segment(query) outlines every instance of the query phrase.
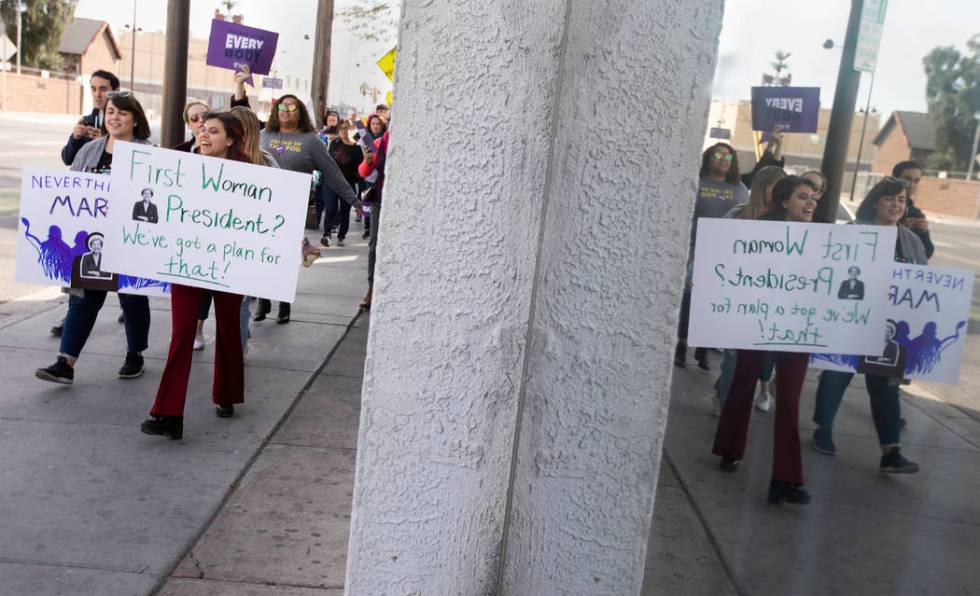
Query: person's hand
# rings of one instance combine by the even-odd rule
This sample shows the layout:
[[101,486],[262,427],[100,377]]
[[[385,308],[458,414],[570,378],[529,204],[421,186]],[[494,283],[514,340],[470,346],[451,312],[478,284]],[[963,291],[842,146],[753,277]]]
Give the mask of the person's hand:
[[907,217],[904,225],[913,230],[920,231],[928,231],[928,221],[924,218],[919,218]]
[[74,126],[72,130],[72,137],[76,139],[80,139],[88,135],[87,131],[89,127],[84,123],[84,120],[79,120]]
[[233,76],[235,85],[235,91],[234,96],[236,100],[240,100],[244,98],[246,94],[245,85],[245,81],[251,76],[250,69],[247,65],[243,65],[240,70],[236,71]]
[[101,130],[97,127],[87,126],[86,129],[86,133],[89,138],[94,140],[102,136]]
[[373,152],[365,152],[364,157],[365,162],[370,166],[374,163],[374,157],[375,157]]

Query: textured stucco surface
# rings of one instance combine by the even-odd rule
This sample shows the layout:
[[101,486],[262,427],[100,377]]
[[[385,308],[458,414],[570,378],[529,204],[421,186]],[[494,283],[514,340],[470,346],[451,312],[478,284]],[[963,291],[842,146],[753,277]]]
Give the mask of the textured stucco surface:
[[670,363],[698,159],[721,20],[721,2],[540,0],[487,2],[406,0],[401,30],[392,139],[363,396],[347,581],[348,594],[626,594],[639,592],[666,412]]
[[487,2],[407,0],[400,35],[391,141],[362,404],[347,581],[348,594],[369,596],[414,594],[439,595],[492,593],[498,574],[498,565],[540,217],[555,92],[564,1],[552,0]]
[[[722,3],[667,0],[592,2],[575,0],[569,13],[553,164],[554,172],[546,197],[547,204],[539,290],[536,297],[525,400],[514,488],[512,522],[507,539],[504,593],[536,595],[590,594],[639,594],[667,412],[672,359],[693,199],[722,17]],[[609,114],[627,114],[630,146],[611,138]]]

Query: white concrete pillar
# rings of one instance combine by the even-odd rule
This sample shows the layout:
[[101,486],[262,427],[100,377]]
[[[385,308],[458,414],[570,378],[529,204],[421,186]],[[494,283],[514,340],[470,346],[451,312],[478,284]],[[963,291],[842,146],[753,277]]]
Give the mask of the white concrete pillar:
[[721,20],[721,1],[636,0],[487,0],[481,2],[406,0],[401,31],[393,124],[363,399],[347,579],[348,594],[630,594],[640,590],[666,415],[674,338],[698,168]]

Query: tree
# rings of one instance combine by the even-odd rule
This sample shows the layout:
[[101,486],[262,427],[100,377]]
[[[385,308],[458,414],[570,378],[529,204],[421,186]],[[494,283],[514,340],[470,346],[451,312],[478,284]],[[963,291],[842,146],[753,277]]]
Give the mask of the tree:
[[41,69],[54,70],[61,69],[62,59],[58,51],[64,29],[73,20],[77,0],[5,0],[0,0],[0,16],[6,26],[6,35],[16,43],[17,23],[17,3],[20,1],[27,6],[22,16],[21,63]]
[[953,46],[936,47],[925,56],[923,63],[927,77],[926,96],[929,116],[934,128],[936,149],[929,159],[930,167],[942,170],[965,171],[973,158],[971,154],[975,125],[974,114],[980,110],[980,33],[967,42],[967,51],[962,53]]
[[400,2],[381,2],[374,0],[356,0],[353,4],[345,8],[336,10],[335,15],[341,19],[354,36],[366,41],[392,43],[397,35],[397,25],[400,9]]
[[[775,72],[773,75],[767,74],[763,74],[762,82],[764,86],[772,86],[774,85],[786,87],[791,83],[792,75],[788,71],[789,65],[786,61],[792,54],[778,49],[775,54],[775,61],[770,63]],[[783,76],[783,71],[787,71],[785,76]]]

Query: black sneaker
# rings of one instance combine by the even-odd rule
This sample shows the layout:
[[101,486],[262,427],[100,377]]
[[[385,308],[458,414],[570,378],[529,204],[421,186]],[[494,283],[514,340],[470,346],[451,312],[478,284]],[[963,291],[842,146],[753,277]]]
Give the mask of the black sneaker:
[[899,447],[895,446],[890,448],[881,458],[879,471],[880,473],[901,474],[910,474],[919,472],[919,465],[904,458],[902,455]]
[[726,457],[722,457],[719,464],[719,468],[723,471],[728,472],[736,472],[738,468],[739,460],[732,458]]
[[125,320],[124,313],[123,315],[122,313],[118,315],[117,321],[121,324],[125,322]]
[[144,359],[139,353],[128,352],[124,364],[120,369],[118,373],[118,377],[128,379],[140,377],[144,371]]
[[63,333],[65,320],[66,319],[62,319],[57,325],[53,326],[50,330],[51,335],[55,337],[61,337]]
[[64,356],[58,356],[56,362],[49,367],[36,369],[35,376],[39,379],[50,382],[68,385],[73,384],[74,371]]
[[783,502],[799,505],[805,505],[811,502],[811,495],[799,485],[772,480],[770,484],[768,495],[768,502],[772,504],[779,504]]
[[230,404],[224,405],[217,404],[215,407],[216,414],[218,417],[227,418],[234,416],[234,406]]
[[686,345],[678,344],[675,349],[674,362],[675,366],[682,368],[686,368],[686,360],[687,350]]
[[697,362],[699,368],[705,371],[711,371],[710,367],[706,348],[696,348],[695,353],[695,359]]
[[320,242],[323,246],[328,247],[330,246],[329,237],[324,235],[325,236],[321,236]]
[[836,454],[836,448],[832,438],[832,430],[819,427],[814,430],[812,443],[813,447],[817,452],[833,456]]

